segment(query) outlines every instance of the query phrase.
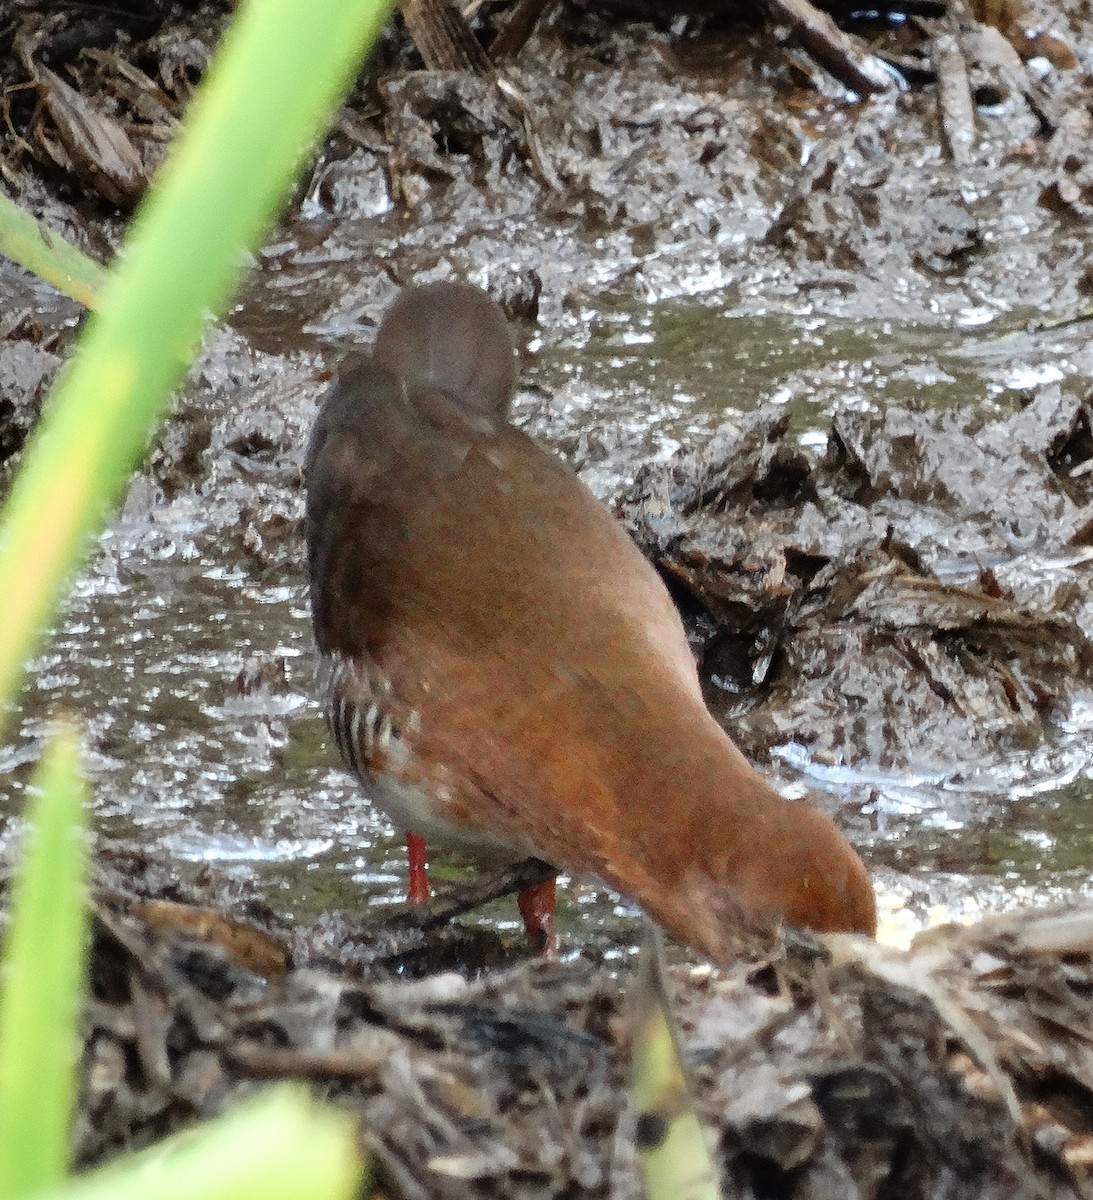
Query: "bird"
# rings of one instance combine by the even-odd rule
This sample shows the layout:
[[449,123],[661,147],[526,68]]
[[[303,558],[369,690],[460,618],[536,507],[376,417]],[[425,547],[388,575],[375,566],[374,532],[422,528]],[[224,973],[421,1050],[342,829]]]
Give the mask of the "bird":
[[[408,841],[411,899],[427,899],[426,845],[438,841],[499,864],[535,856],[559,871],[598,878],[635,902],[672,934],[715,960],[729,957],[742,924],[784,922],[822,932],[876,933],[875,897],[863,862],[833,821],[810,802],[784,797],[752,766],[708,710],[681,617],[662,579],[618,521],[571,469],[509,420],[519,374],[508,320],[494,300],[472,284],[450,281],[405,289],[384,313],[372,349],[342,363],[320,403],[305,458],[305,527],[313,630],[321,659],[327,723],[345,764]],[[555,948],[553,877],[518,896],[529,942],[541,951]]]

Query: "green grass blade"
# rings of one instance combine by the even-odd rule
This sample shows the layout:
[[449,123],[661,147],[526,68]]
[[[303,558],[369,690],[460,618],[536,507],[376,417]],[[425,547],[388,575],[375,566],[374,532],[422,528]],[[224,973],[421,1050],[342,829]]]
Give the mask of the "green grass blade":
[[101,266],[59,235],[50,231],[0,191],[0,253],[34,273],[86,307],[95,308],[106,274]]
[[5,937],[0,997],[0,1200],[12,1200],[56,1185],[66,1174],[78,1059],[77,1015],[83,988],[87,930],[84,885],[87,855],[84,822],[85,787],[81,773],[79,740],[72,729],[61,729],[49,744],[38,769],[28,815],[30,823],[13,889],[10,923]]
[[362,1156],[357,1146],[355,1124],[349,1115],[320,1107],[298,1088],[282,1087],[269,1092],[222,1119],[161,1142],[154,1147],[71,1182],[41,1200],[348,1200],[361,1194]]
[[648,1200],[721,1200],[717,1178],[697,1117],[693,1111],[672,1016],[659,939],[653,929],[642,951],[633,997],[633,1055],[631,1103],[636,1119],[637,1150]]
[[381,28],[390,0],[247,0],[241,7],[194,102],[182,132],[103,291],[101,310],[89,322],[74,360],[66,367],[16,478],[0,523],[0,723],[5,717],[27,661],[56,612],[65,581],[146,447],[148,437],[195,351],[206,315],[220,311],[241,271],[245,249],[259,242],[303,157],[348,86],[353,66]]

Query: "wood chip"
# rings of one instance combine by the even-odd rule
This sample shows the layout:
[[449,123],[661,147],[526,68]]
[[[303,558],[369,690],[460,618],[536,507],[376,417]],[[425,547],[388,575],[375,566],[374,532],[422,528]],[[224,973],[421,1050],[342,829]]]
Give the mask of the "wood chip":
[[125,209],[133,207],[145,191],[148,181],[140,158],[120,125],[100,112],[74,89],[48,68],[34,64],[34,75],[45,90],[44,99],[46,109],[55,126],[58,138],[72,164],[72,169],[89,189],[96,191],[109,202]]
[[938,100],[942,128],[949,153],[958,166],[965,166],[971,158],[976,138],[974,108],[966,62],[956,38],[950,34],[942,34],[936,40],[934,46],[934,61],[937,74]]
[[820,64],[849,89],[863,95],[886,92],[895,87],[895,79],[878,59],[866,51],[861,42],[839,29],[831,17],[813,6],[808,0],[766,0],[766,7],[773,19],[786,23],[796,37]]
[[134,902],[133,913],[159,932],[173,931],[198,941],[219,946],[239,966],[266,979],[283,977],[288,967],[287,950],[274,939],[249,925],[222,916],[210,910],[162,899]]
[[461,13],[446,0],[400,0],[399,7],[406,25],[428,69],[449,71],[468,70],[487,77],[493,73],[493,65],[478,39]]

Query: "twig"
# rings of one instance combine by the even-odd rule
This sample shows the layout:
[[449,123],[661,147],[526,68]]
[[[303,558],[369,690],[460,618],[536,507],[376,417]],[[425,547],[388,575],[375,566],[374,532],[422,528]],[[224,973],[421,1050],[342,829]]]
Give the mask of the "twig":
[[481,76],[491,76],[493,68],[489,57],[463,15],[446,0],[400,0],[399,7],[406,24],[427,68],[434,70],[469,70]]
[[558,870],[538,858],[527,858],[510,867],[480,876],[470,883],[455,886],[421,904],[402,904],[393,910],[383,924],[385,930],[403,930],[411,928],[426,932],[445,926],[463,914],[501,897],[522,891],[555,876]]
[[527,42],[539,21],[555,6],[557,0],[519,0],[514,6],[505,25],[492,42],[489,49],[489,56],[494,63],[500,63],[516,57]]
[[807,0],[765,0],[768,12],[776,20],[786,23],[797,38],[820,64],[852,91],[861,94],[884,93],[895,86],[895,81],[879,60],[867,52],[859,42],[838,28],[830,16],[818,10]]

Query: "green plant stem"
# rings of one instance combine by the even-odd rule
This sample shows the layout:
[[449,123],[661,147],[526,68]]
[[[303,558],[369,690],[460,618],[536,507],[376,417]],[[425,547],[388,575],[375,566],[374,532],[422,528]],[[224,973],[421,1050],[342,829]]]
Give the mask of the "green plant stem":
[[195,352],[206,315],[220,311],[241,270],[245,249],[258,243],[303,156],[347,87],[354,64],[377,33],[389,9],[389,0],[250,0],[240,7],[174,148],[103,291],[101,312],[91,319],[74,360],[66,368],[16,478],[0,524],[0,723],[5,719],[25,664],[55,615],[65,581],[141,457],[150,433]]
[[631,1106],[636,1118],[639,1163],[648,1200],[719,1200],[717,1177],[691,1100],[671,1008],[659,935],[651,923],[632,987],[633,1047]]
[[32,215],[21,208],[4,193],[0,191],[0,253],[32,272],[87,308],[96,308],[106,273],[101,266],[63,238],[42,226]]
[[61,728],[49,743],[35,776],[28,828],[12,898],[10,922],[5,938],[0,1013],[0,1200],[13,1200],[54,1186],[64,1178],[68,1165],[71,1119],[75,1101],[78,1054],[77,1015],[83,988],[87,930],[84,890],[87,851],[84,823],[85,787],[81,772],[79,739],[73,729]]

